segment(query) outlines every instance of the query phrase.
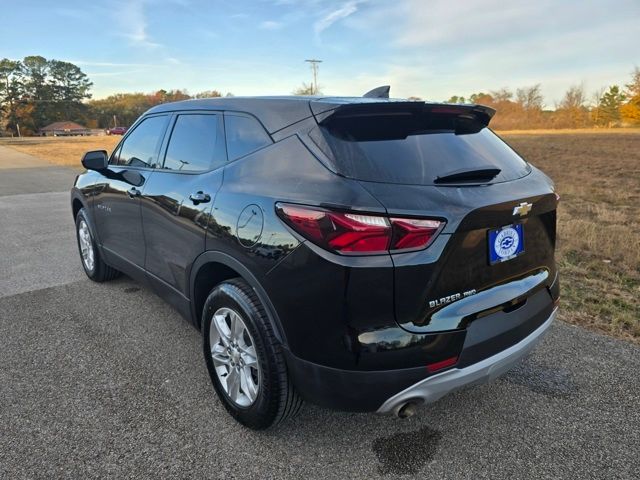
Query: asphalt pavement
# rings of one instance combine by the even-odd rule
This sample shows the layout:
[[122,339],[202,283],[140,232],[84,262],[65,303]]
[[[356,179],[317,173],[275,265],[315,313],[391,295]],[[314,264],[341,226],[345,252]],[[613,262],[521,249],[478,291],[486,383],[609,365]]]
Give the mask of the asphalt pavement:
[[512,372],[492,384],[462,390],[418,411],[417,416],[404,420],[370,414],[339,413],[307,405],[296,419],[273,431],[254,433],[233,422],[213,393],[202,358],[200,334],[159,298],[127,277],[97,285],[84,277],[76,249],[68,193],[76,171],[46,165],[34,158],[17,157],[9,149],[0,147],[0,478],[299,478],[543,479],[638,479],[640,470],[640,347],[557,322],[537,349]]

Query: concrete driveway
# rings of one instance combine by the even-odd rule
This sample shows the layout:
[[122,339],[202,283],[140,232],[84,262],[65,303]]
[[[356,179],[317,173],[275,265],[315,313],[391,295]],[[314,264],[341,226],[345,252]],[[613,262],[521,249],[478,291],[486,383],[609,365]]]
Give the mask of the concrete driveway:
[[373,415],[330,412],[307,404],[298,418],[275,431],[254,434],[231,421],[214,394],[203,363],[199,333],[157,297],[126,277],[100,286],[85,278],[77,255],[68,192],[76,173],[0,147],[0,478],[96,478],[113,477],[158,478],[350,478],[495,479],[532,478],[608,479],[637,478],[640,471],[640,348],[557,322],[541,345],[517,369],[495,383],[454,393],[405,421]]

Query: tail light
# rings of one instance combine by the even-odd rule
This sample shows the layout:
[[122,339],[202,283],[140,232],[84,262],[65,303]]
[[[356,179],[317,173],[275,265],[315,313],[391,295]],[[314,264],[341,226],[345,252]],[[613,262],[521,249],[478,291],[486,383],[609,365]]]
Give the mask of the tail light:
[[368,254],[385,253],[389,251],[402,251],[426,248],[433,240],[445,223],[434,219],[422,219],[404,218],[335,211],[313,207],[287,204],[276,204],[276,211],[280,218],[298,233],[323,248],[345,254]]
[[393,249],[399,250],[408,249],[419,249],[427,246],[438,232],[443,223],[438,220],[428,219],[391,218],[391,222],[394,227],[394,240]]

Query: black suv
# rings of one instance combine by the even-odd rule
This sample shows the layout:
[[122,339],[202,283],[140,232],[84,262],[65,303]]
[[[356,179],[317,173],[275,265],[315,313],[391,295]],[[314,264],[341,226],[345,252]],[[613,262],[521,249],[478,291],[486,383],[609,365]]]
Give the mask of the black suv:
[[131,127],[109,158],[106,151],[88,152],[82,160],[87,172],[79,175],[70,194],[83,266],[90,279],[100,282],[124,273],[154,289],[202,332],[205,361],[214,387],[229,413],[247,427],[267,428],[298,412],[303,399],[334,409],[411,415],[417,404],[432,402],[462,385],[486,381],[503,373],[533,347],[554,319],[560,293],[554,257],[557,197],[550,179],[525,161],[487,127],[494,111],[484,106],[439,104],[379,98],[277,97],[188,100],[151,108]]

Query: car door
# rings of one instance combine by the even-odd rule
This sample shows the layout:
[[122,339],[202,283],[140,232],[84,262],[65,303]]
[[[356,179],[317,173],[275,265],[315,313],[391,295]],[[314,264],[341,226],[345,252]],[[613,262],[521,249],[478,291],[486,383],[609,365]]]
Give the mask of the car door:
[[123,140],[111,156],[108,169],[101,173],[96,185],[96,195],[94,199],[94,207],[96,226],[106,260],[120,270],[133,275],[137,269],[143,269],[145,254],[145,245],[142,228],[140,206],[140,198],[156,166],[159,151],[169,118],[168,114],[143,118]]
[[222,115],[215,112],[186,112],[174,114],[162,149],[160,166],[146,183],[141,202],[143,229],[147,247],[145,265],[152,286],[181,310],[188,307],[190,267],[197,256],[204,251],[209,216],[216,194],[222,183],[226,152]]

